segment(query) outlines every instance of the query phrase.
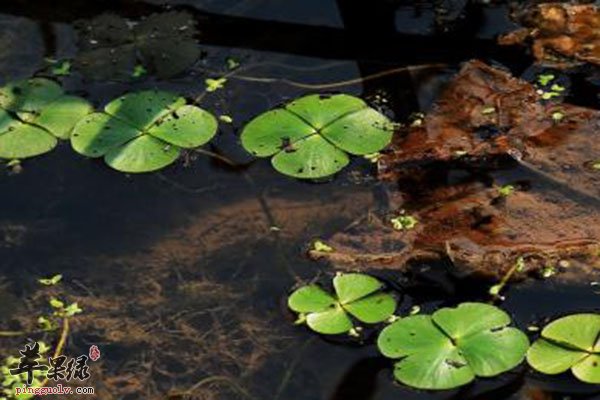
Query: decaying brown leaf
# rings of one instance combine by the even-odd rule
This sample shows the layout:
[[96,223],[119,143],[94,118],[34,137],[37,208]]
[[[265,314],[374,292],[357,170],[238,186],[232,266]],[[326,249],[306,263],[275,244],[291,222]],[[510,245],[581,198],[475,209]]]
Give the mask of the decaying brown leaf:
[[516,31],[500,37],[499,42],[507,45],[531,42],[534,57],[540,62],[558,67],[566,67],[583,62],[600,65],[600,8],[592,4],[546,3],[529,7],[515,16],[517,21],[521,23],[525,28]]
[[[600,152],[597,130],[600,125],[600,112],[567,104],[554,104],[542,102],[533,85],[477,61],[466,63],[441,96],[433,110],[421,123],[407,128],[397,136],[390,151],[380,159],[381,179],[397,183],[405,203],[400,206],[420,222],[411,230],[394,230],[389,219],[401,210],[379,218],[372,216],[351,226],[347,231],[337,234],[328,241],[335,251],[327,253],[310,251],[312,258],[328,258],[338,267],[355,269],[376,268],[403,269],[410,260],[449,258],[459,272],[494,277],[502,275],[522,257],[525,261],[525,273],[560,264],[594,266],[600,250],[600,192],[597,186],[600,170],[595,161]],[[515,159],[511,169],[490,170],[494,162],[486,162],[487,178],[482,180],[474,174],[456,183],[450,176],[452,170],[469,171],[469,161],[480,166],[484,160]],[[446,163],[446,177],[434,183],[428,181],[431,171],[440,169],[439,162]],[[500,182],[518,179],[514,191],[502,192]],[[429,168],[428,162],[436,162],[437,168]],[[413,190],[415,185],[427,189]],[[559,111],[561,118],[552,117]]]

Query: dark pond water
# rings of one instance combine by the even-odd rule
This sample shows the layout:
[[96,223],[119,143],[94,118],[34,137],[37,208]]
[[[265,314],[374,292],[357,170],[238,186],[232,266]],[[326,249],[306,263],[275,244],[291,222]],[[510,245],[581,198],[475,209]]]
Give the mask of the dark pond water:
[[[127,91],[158,86],[194,98],[205,90],[205,78],[222,76],[231,57],[242,65],[221,90],[206,95],[200,105],[220,115],[231,115],[233,124],[222,123],[218,136],[207,148],[236,162],[236,168],[208,156],[194,153],[162,172],[139,176],[124,175],[109,169],[102,162],[80,158],[64,143],[47,155],[24,162],[20,174],[3,167],[0,173],[0,276],[4,288],[0,294],[0,327],[13,331],[33,322],[46,308],[37,278],[61,272],[65,276],[60,295],[81,305],[84,314],[74,319],[66,353],[83,354],[91,344],[98,344],[103,352],[101,362],[93,365],[91,383],[100,399],[268,399],[277,400],[490,399],[600,399],[599,389],[565,377],[547,379],[522,367],[494,380],[482,380],[461,390],[439,393],[418,392],[392,383],[391,363],[379,356],[374,345],[357,346],[326,341],[292,325],[293,318],[284,307],[288,291],[299,280],[330,273],[331,267],[309,261],[304,254],[311,239],[329,236],[370,211],[385,208],[384,189],[374,178],[374,166],[359,160],[333,181],[316,184],[297,181],[278,175],[265,160],[253,161],[239,149],[238,134],[245,121],[277,104],[308,92],[332,90],[303,87],[292,82],[311,85],[349,81],[332,89],[355,94],[377,103],[391,116],[401,121],[413,112],[427,111],[440,88],[463,61],[475,58],[509,67],[516,76],[526,73],[533,60],[524,51],[497,47],[494,36],[514,28],[508,17],[508,5],[458,1],[441,1],[447,12],[440,14],[430,2],[310,0],[52,1],[3,0],[0,4],[0,80],[4,82],[45,72],[46,58],[77,60],[85,50],[77,35],[99,15],[108,13],[133,22],[154,13],[187,12],[196,23],[199,59],[172,76],[159,78],[159,68],[138,80],[129,79],[113,64],[96,68],[100,60],[90,56],[86,75],[75,67],[63,85],[99,106]],[[571,283],[542,279],[510,286],[504,306],[522,329],[563,313],[600,310],[599,295],[589,281]],[[417,265],[410,276],[384,275],[404,289],[403,312],[418,304],[425,311],[466,300],[486,300],[487,282],[462,282],[450,276],[445,265]],[[0,338],[1,357],[16,353],[24,338]],[[358,79],[399,67],[430,65],[364,81]],[[587,94],[578,101],[597,108],[596,93]],[[49,334],[44,339],[54,343],[57,335]],[[173,67],[186,62],[173,58]]]

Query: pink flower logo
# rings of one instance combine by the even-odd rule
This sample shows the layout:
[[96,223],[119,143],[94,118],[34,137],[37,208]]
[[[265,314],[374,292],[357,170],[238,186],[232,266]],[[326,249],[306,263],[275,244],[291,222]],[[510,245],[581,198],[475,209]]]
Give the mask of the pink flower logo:
[[96,361],[100,358],[101,354],[100,350],[99,350],[98,346],[94,345],[92,345],[89,350],[89,357],[92,361]]

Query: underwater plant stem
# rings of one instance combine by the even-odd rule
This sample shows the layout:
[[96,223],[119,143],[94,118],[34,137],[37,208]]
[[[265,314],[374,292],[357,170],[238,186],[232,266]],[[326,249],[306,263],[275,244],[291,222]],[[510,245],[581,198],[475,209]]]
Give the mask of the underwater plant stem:
[[26,332],[22,331],[0,331],[0,337],[12,337],[21,336],[26,334]]
[[298,351],[296,356],[291,362],[289,366],[286,370],[284,374],[281,382],[277,390],[275,395],[274,400],[279,400],[282,394],[290,381],[297,366],[301,360],[305,350],[311,344],[315,341],[316,337],[313,336],[306,340]]
[[[287,272],[296,282],[300,282],[301,280],[298,274],[293,269],[287,260],[287,259],[283,253],[283,249],[281,245],[281,238],[278,230],[274,230],[273,233],[275,239],[277,254],[281,264],[283,265]],[[258,190],[256,190],[257,199],[270,227],[278,227],[277,221],[271,212],[267,201],[264,197],[262,193]],[[248,184],[254,188],[257,189],[257,185],[253,179],[248,173],[244,172],[243,175]]]
[[224,162],[225,163],[232,167],[236,167],[239,165],[235,163],[235,162],[228,158],[217,153],[207,150],[200,148],[196,148],[191,151],[201,154],[209,156]]
[[[67,339],[69,334],[69,318],[64,318],[62,321],[62,327],[61,334],[59,340],[52,357],[54,359],[61,355],[66,344]],[[50,380],[46,377],[39,387],[45,387]]]
[[221,185],[215,185],[203,187],[195,188],[188,187],[167,177],[161,173],[157,173],[156,176],[161,180],[167,183],[175,188],[175,189],[180,190],[186,193],[193,194],[202,194],[219,189],[224,187]]
[[181,394],[186,395],[193,395],[193,392],[203,386],[213,383],[226,383],[230,385],[235,391],[242,395],[246,398],[253,400],[258,400],[243,388],[229,377],[221,375],[212,376],[202,379],[187,390]]
[[277,78],[261,77],[242,75],[232,75],[232,78],[251,82],[268,83],[274,83],[279,82],[291,86],[305,89],[318,90],[334,89],[339,87],[348,86],[382,78],[403,72],[434,68],[439,68],[446,67],[448,64],[426,64],[428,65],[411,66],[407,66],[395,68],[383,71],[363,77],[341,81],[317,84],[313,84],[294,81],[284,78]]
[[522,259],[518,259],[514,264],[506,273],[501,279],[499,283],[493,286],[490,290],[490,294],[492,297],[492,301],[499,299],[504,299],[500,294],[509,281],[512,277],[523,265]]

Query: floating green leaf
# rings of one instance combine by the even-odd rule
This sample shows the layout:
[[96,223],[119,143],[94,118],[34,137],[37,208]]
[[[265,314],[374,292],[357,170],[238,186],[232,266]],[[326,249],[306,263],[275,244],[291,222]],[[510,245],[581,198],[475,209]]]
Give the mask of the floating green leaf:
[[292,293],[288,300],[288,307],[301,315],[300,321],[305,322],[314,331],[323,334],[340,334],[349,332],[355,327],[350,315],[364,323],[372,324],[384,321],[392,315],[396,308],[396,300],[389,294],[381,292],[383,285],[380,281],[367,275],[351,273],[353,274],[338,274],[333,280],[333,285],[335,289],[335,296],[330,294],[315,284],[304,286]]
[[585,383],[600,384],[600,314],[575,314],[555,320],[544,328],[541,333],[541,337],[530,348],[527,355],[527,361],[537,371],[551,375],[563,373],[570,369],[577,378]]
[[555,75],[551,74],[543,74],[538,76],[538,79],[537,79],[540,85],[545,86],[555,79]]
[[418,219],[413,216],[407,215],[400,215],[400,216],[390,219],[390,223],[391,222],[394,229],[399,231],[406,230],[410,230],[414,228],[418,223]]
[[186,104],[185,99],[174,94],[160,91],[145,91],[127,94],[110,102],[104,107],[104,112],[91,114],[82,119],[75,127],[71,141],[73,148],[79,153],[89,157],[104,157],[105,162],[114,169],[124,172],[135,173],[147,172],[160,169],[172,163],[179,157],[182,148],[193,148],[203,145],[215,135],[217,128],[217,120],[213,115],[198,107]]
[[139,64],[137,66],[136,64],[131,75],[134,78],[139,78],[147,74],[147,70],[146,69],[143,65]]
[[49,278],[42,278],[38,279],[38,282],[43,285],[48,286],[53,286],[59,283],[62,279],[62,274],[57,274]]
[[348,153],[354,155],[372,154],[380,150],[390,142],[393,128],[388,118],[370,107],[361,99],[349,95],[340,94],[331,96],[319,95],[310,95],[297,99],[282,107],[263,113],[248,123],[241,134],[242,145],[246,150],[259,157],[272,157],[272,164],[276,170],[284,174],[299,178],[313,179],[325,177],[335,174],[349,163]]
[[501,186],[498,190],[500,196],[507,197],[511,195],[515,192],[516,189],[514,185],[512,185],[508,184],[508,185]]
[[227,79],[223,77],[215,79],[209,78],[205,80],[206,87],[206,91],[209,92],[213,92],[224,88],[224,86],[227,81]]
[[74,126],[78,120],[92,111],[91,105],[84,99],[64,94],[63,89],[54,81],[42,78],[34,78],[27,80],[10,83],[0,89],[0,158],[9,159],[21,159],[35,156],[49,152],[57,145],[58,139],[68,139]]
[[405,384],[416,388],[437,390],[455,388],[469,383],[476,377],[491,377],[512,369],[523,361],[529,344],[527,337],[518,329],[509,327],[510,317],[504,312],[496,307],[481,303],[464,303],[455,308],[443,308],[431,315],[415,315],[401,319],[385,328],[380,335],[376,344],[384,356],[400,360],[395,365],[394,374],[397,380]]
[[55,64],[52,68],[52,73],[56,76],[66,76],[70,75],[71,71],[71,65],[70,61],[66,60],[61,61],[63,62],[56,62]]

